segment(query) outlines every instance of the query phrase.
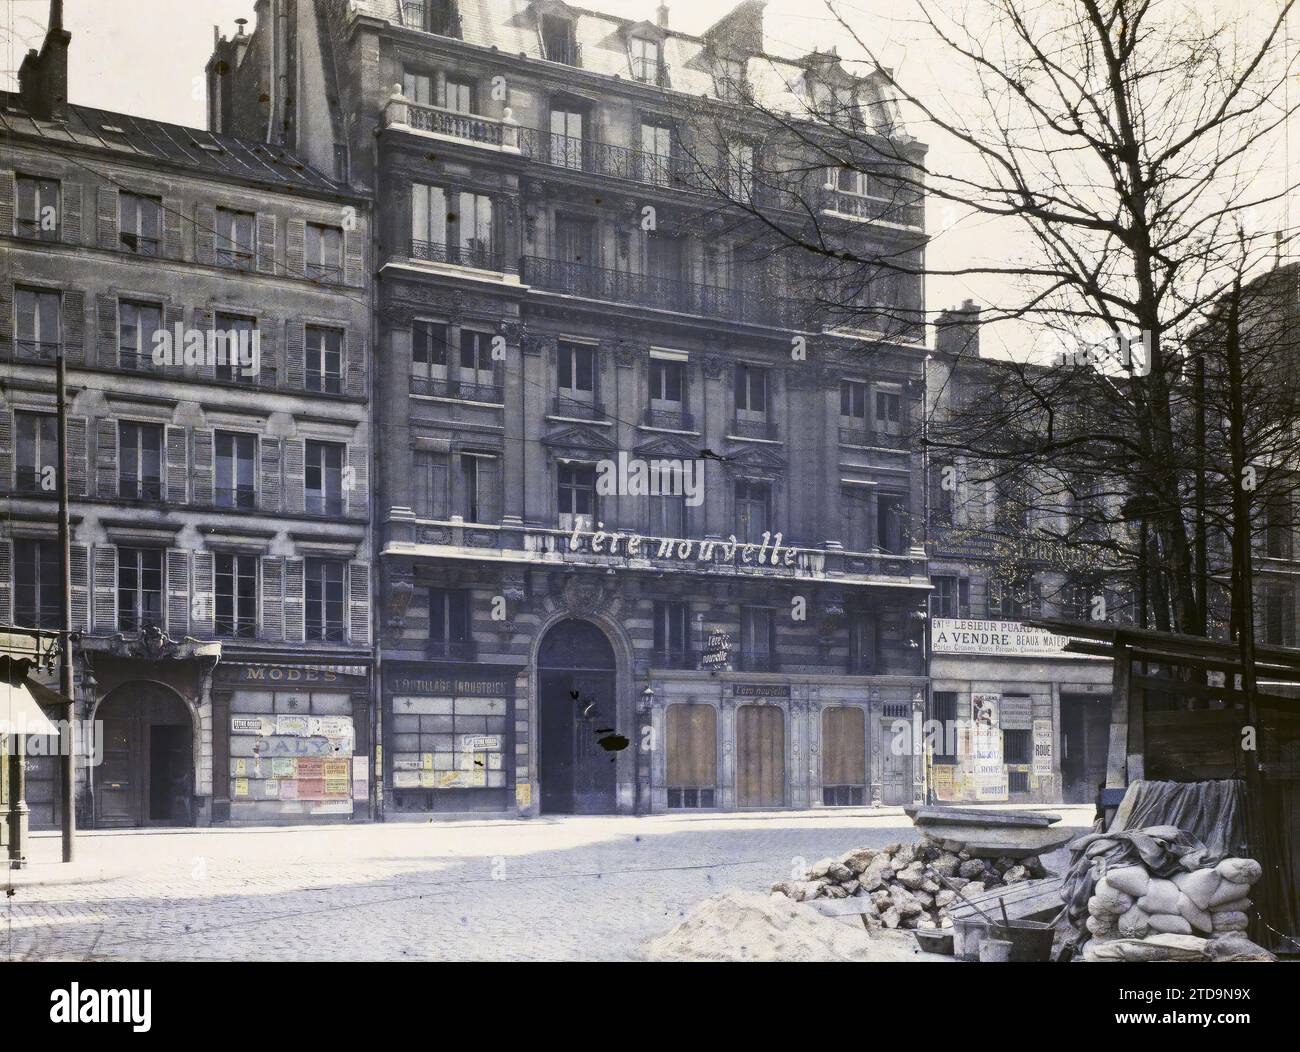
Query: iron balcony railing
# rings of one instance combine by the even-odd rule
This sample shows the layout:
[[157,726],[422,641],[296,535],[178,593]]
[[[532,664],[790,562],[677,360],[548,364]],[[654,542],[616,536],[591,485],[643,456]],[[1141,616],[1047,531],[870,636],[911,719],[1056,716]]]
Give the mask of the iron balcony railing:
[[554,62],[580,68],[582,64],[582,47],[581,43],[571,39],[564,40],[552,40],[544,43],[544,58]]
[[821,209],[862,220],[874,222],[887,222],[910,227],[920,228],[923,224],[923,209],[920,204],[900,200],[894,197],[877,197],[846,192],[831,188],[823,187],[821,195]]
[[119,352],[119,367],[125,370],[150,373],[164,373],[164,366],[154,363],[152,351],[136,351],[122,348]]
[[54,363],[58,357],[62,344],[58,341],[43,341],[20,338],[14,340],[12,353],[14,360],[31,362]]
[[643,274],[637,274],[537,256],[526,256],[522,258],[524,282],[545,290],[611,302],[635,304],[682,313],[723,318],[748,323],[801,329],[806,323],[805,304],[801,301],[774,293],[720,287]]
[[644,426],[664,429],[686,431],[695,431],[693,415],[684,409],[670,409],[649,407],[644,410],[643,419]]
[[255,486],[251,485],[241,485],[233,487],[216,487],[214,491],[215,506],[229,508],[254,508],[256,504]]
[[519,131],[519,149],[524,155],[541,163],[591,174],[623,179],[658,186],[689,190],[697,189],[700,181],[693,177],[694,163],[676,152],[663,153],[613,145],[594,140],[521,127]]
[[119,498],[125,500],[133,500],[145,502],[161,502],[163,498],[163,483],[161,478],[156,476],[141,478],[133,474],[121,473],[119,477]]
[[636,82],[661,87],[669,87],[669,65],[663,62],[644,58],[634,58],[632,64],[632,77]]
[[420,261],[453,264],[504,273],[508,269],[503,252],[493,246],[476,239],[464,244],[446,244],[416,239],[411,240],[409,258]]
[[735,417],[732,422],[730,434],[736,437],[775,440],[780,436],[777,425],[773,421],[747,419]]
[[589,420],[602,420],[606,418],[606,412],[603,403],[594,400],[590,401],[561,395],[556,395],[553,402],[553,415]]
[[410,392],[417,395],[437,397],[498,404],[504,404],[503,386],[495,383],[484,383],[451,378],[425,377],[413,375],[410,378]]
[[866,428],[854,428],[841,426],[839,430],[841,443],[903,450],[909,448],[909,441],[907,436]]
[[401,13],[403,25],[435,34],[460,39],[462,38],[462,20],[460,14],[454,8],[454,4],[448,1],[440,3],[435,0],[401,0]]

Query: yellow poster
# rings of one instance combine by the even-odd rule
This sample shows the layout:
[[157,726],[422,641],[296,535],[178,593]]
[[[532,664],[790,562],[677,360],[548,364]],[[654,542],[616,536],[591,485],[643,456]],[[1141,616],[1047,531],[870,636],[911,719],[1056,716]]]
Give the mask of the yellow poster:
[[430,770],[420,771],[420,784],[422,788],[436,788],[436,772]]
[[951,765],[933,765],[932,770],[934,794],[936,799],[942,801],[951,801],[957,799],[957,788],[955,778],[955,768]]
[[249,781],[245,778],[241,778],[235,780],[234,793],[235,796],[249,796]]
[[516,798],[517,806],[521,809],[527,809],[531,804],[531,782],[523,782],[516,785]]
[[243,776],[247,775],[247,760],[242,758],[236,759],[235,766],[235,774],[238,776]]
[[433,770],[433,753],[426,753],[422,755],[422,765],[424,770],[429,771]]

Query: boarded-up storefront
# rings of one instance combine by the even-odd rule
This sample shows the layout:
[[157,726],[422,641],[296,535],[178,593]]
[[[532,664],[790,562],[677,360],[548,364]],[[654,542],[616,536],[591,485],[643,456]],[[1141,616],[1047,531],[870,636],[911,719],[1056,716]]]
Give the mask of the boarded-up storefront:
[[864,709],[857,706],[837,706],[826,708],[822,714],[822,789],[823,803],[830,806],[861,805],[865,803],[867,778],[866,751],[866,722]]
[[785,727],[783,710],[774,706],[743,705],[737,709],[736,721],[737,777],[737,807],[779,807],[785,805]]
[[666,716],[666,740],[668,779],[668,804],[669,808],[688,807],[715,807],[717,785],[717,710],[709,704],[674,704],[667,707]]

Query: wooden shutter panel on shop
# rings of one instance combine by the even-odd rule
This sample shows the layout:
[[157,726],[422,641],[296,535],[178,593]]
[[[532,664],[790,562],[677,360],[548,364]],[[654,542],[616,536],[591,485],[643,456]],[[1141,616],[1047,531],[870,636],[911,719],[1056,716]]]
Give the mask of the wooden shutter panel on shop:
[[116,497],[118,493],[118,444],[117,421],[110,418],[100,418],[96,424],[96,494],[101,497]]
[[164,252],[167,259],[182,260],[184,253],[184,239],[182,205],[181,199],[165,196],[162,200],[164,235]]
[[285,641],[295,642],[305,640],[305,610],[304,606],[305,568],[304,559],[286,558],[284,568],[284,635]]
[[775,706],[743,705],[736,709],[737,793],[737,805],[741,807],[783,806],[785,792],[785,732],[783,711]]
[[345,334],[346,352],[346,377],[345,392],[350,395],[363,396],[366,391],[366,376],[365,335],[359,328],[350,327]]
[[[215,327],[214,312],[210,309],[196,308],[194,312],[193,323],[196,330],[203,333],[206,347],[207,336]],[[214,379],[216,375],[216,361],[208,359],[205,353],[203,362],[194,373],[190,373],[189,367],[185,368],[187,373],[210,379]]]
[[279,324],[264,319],[258,323],[260,355],[258,385],[262,387],[276,387],[281,381],[281,369],[279,347]]
[[361,287],[364,282],[364,240],[358,231],[344,230],[344,283],[351,287]]
[[713,706],[705,704],[673,704],[668,706],[666,715],[667,785],[674,788],[714,788],[717,782],[716,711]]
[[282,487],[281,446],[280,440],[267,436],[260,436],[259,441],[260,506],[263,511],[280,512],[282,503],[281,493]]
[[90,607],[90,591],[89,546],[80,544],[71,544],[69,548],[70,560],[69,565],[71,589],[71,626],[73,631],[89,632],[91,628]]
[[93,591],[94,629],[97,634],[111,634],[117,632],[117,551],[113,545],[97,545],[94,550]]
[[215,631],[215,581],[214,558],[212,552],[193,552],[192,557],[192,577],[190,610],[191,634],[211,636]]
[[[0,235],[9,236],[15,234],[16,204],[16,183],[14,170],[8,169],[0,169]],[[0,607],[0,616],[4,616],[4,611]]]
[[826,786],[864,786],[866,782],[865,714],[862,708],[854,706],[827,707],[822,713],[822,784]]
[[300,439],[284,439],[283,443],[284,511],[290,513],[303,513],[305,509],[305,442]]
[[14,424],[13,411],[4,399],[3,389],[0,389],[0,492],[9,492],[14,484]]
[[304,277],[306,268],[305,251],[306,222],[302,219],[289,219],[286,223],[286,268],[290,277]]
[[191,467],[192,491],[192,500],[195,505],[209,506],[214,503],[214,440],[213,431],[206,429],[194,429],[192,433],[192,463]]
[[276,222],[274,214],[258,212],[256,216],[257,270],[261,273],[274,274],[276,270],[275,260],[276,246]]
[[13,286],[8,279],[0,281],[0,358],[7,358],[13,353],[14,329],[14,293]]
[[166,501],[170,504],[186,504],[189,475],[188,464],[188,434],[186,428],[178,426],[167,426],[165,431],[166,454]]
[[69,364],[79,365],[85,362],[85,293],[77,290],[67,290],[61,294],[63,339],[64,353]]
[[88,491],[88,420],[83,417],[69,417],[67,421],[67,433],[68,479],[69,495],[75,497],[85,497]]
[[100,293],[96,295],[97,330],[95,364],[102,368],[116,369],[119,364],[119,329],[118,298],[114,295]]
[[285,620],[284,611],[284,559],[277,557],[264,557],[259,560],[261,577],[261,633],[263,638],[273,641],[281,641],[284,637]]
[[8,539],[0,539],[0,623],[13,624],[13,560],[12,541]]
[[290,389],[299,390],[305,389],[305,323],[289,320],[286,324],[285,341],[286,384]]
[[202,264],[215,264],[215,233],[216,215],[214,206],[200,204],[195,207],[194,229],[195,233],[195,261]]
[[63,213],[62,220],[62,239],[64,243],[76,245],[83,244],[83,189],[81,184],[64,182],[61,187]]
[[189,551],[182,549],[168,549],[166,555],[167,597],[167,621],[168,633],[172,638],[179,639],[189,633],[190,609],[190,582]]
[[352,561],[349,565],[349,641],[354,644],[368,644],[370,639],[370,592],[368,563]]
[[114,250],[120,248],[120,237],[119,190],[114,186],[99,186],[97,192],[96,221],[97,243],[100,248]]
[[368,448],[364,446],[347,445],[347,465],[351,470],[351,484],[346,490],[347,514],[352,516],[369,515],[369,467]]

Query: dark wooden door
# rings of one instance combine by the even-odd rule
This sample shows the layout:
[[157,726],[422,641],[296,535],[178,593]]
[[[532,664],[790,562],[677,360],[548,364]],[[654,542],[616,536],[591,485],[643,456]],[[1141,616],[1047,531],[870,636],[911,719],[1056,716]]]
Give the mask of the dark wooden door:
[[132,715],[103,718],[103,759],[96,776],[96,821],[99,826],[140,826],[143,815],[143,793],[144,773],[140,758],[142,749],[139,720]]
[[550,813],[596,814],[613,813],[615,809],[617,751],[607,749],[602,741],[616,733],[614,718],[616,676],[606,673],[545,671],[541,680],[541,721],[539,742],[541,809]]
[[193,822],[193,728],[188,709],[173,693],[155,684],[143,683],[120,686],[104,701],[97,714],[104,727],[104,757],[95,775],[95,823],[108,828],[157,824],[187,825]]
[[866,774],[865,714],[862,708],[854,706],[837,706],[825,709],[822,718],[822,768],[823,802],[827,804],[860,804],[864,802]]
[[785,755],[784,712],[777,707],[746,705],[737,709],[737,807],[778,807],[785,805]]

